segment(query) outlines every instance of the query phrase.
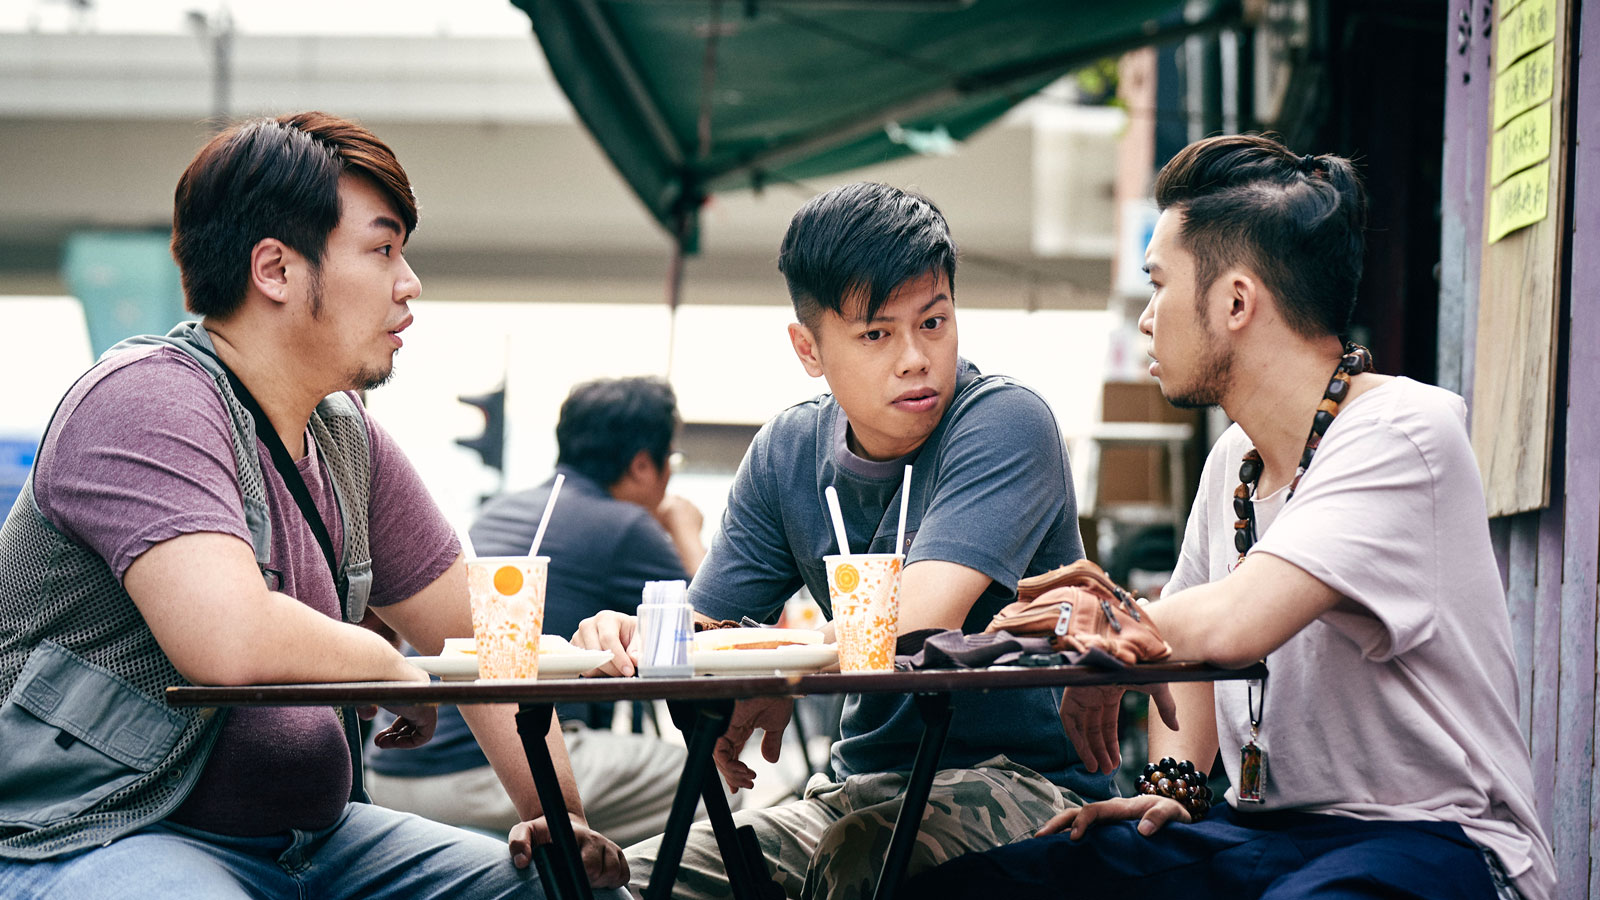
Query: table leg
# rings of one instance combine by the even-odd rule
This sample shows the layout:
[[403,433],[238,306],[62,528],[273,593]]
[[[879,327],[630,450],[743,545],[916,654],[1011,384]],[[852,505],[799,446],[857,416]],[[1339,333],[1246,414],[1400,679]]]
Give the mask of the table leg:
[[527,703],[521,705],[516,716],[517,727],[529,764],[552,840],[553,850],[544,869],[548,869],[552,879],[544,883],[546,894],[559,900],[592,900],[592,895],[553,761],[545,741],[554,713],[554,705],[550,703]]
[[[768,876],[758,850],[753,858],[743,848],[719,780],[712,755],[717,739],[725,732],[735,704],[733,700],[671,701],[668,705],[675,724],[685,734],[688,751],[684,774],[677,791],[645,896],[649,900],[668,900],[675,879],[697,803],[703,800],[727,871],[735,900],[762,900],[767,897],[781,896],[781,892]],[[758,875],[751,866],[760,866]]]
[[771,877],[753,828],[749,826],[735,827],[728,802],[713,763],[709,774],[702,787],[702,798],[727,871],[734,900],[783,900],[783,891]]
[[[550,845],[542,844],[534,844],[531,851],[531,863],[538,875],[540,885],[557,885],[557,877],[549,855]],[[554,890],[548,892],[554,894]]]
[[906,868],[917,835],[948,733],[951,719],[951,696],[947,693],[917,693],[914,698],[924,724],[924,732],[920,742],[887,854],[874,895],[874,900],[892,900]]
[[819,771],[813,764],[810,757],[808,742],[808,737],[798,705],[798,699],[796,699],[792,712],[791,722],[798,740],[801,757],[807,771],[801,782],[801,790],[797,791],[797,795],[803,795],[804,785],[809,781],[810,777]]
[[725,732],[734,704],[732,700],[702,702],[678,701],[668,703],[675,724],[685,736],[687,755],[684,769],[658,850],[654,868],[644,895],[647,900],[669,900],[696,806],[700,802],[703,784],[713,768],[712,753],[717,739]]

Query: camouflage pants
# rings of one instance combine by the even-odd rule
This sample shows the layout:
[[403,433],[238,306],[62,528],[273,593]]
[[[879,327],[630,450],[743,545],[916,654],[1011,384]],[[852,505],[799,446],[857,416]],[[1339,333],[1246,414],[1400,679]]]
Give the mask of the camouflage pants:
[[[870,898],[887,851],[907,779],[906,773],[873,773],[853,776],[840,783],[815,775],[800,800],[766,810],[746,810],[733,814],[736,826],[753,825],[768,867],[788,898]],[[969,769],[941,769],[934,778],[927,808],[906,873],[921,872],[962,854],[994,848],[1030,835],[1053,814],[1082,803],[1077,795],[1000,755]],[[684,900],[720,900],[732,896],[724,866],[710,824],[701,821],[691,829],[672,896]],[[626,849],[634,893],[639,896],[648,882],[661,840],[657,837]]]

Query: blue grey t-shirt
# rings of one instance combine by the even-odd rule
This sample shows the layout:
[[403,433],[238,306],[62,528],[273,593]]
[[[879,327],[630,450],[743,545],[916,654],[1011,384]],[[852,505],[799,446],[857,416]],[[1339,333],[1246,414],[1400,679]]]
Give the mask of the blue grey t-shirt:
[[[567,476],[540,551],[551,558],[547,581],[545,633],[571,637],[582,620],[607,609],[633,614],[640,603],[644,581],[689,579],[666,531],[643,506],[613,498],[604,486],[570,467],[558,466],[556,472]],[[397,777],[417,777],[454,772],[489,765],[455,706],[440,706],[434,739],[419,748],[386,751],[367,740],[366,761],[374,771]],[[528,551],[554,482],[553,477],[537,487],[500,496],[487,503],[469,531],[476,551],[480,556],[523,555]],[[614,704],[568,704],[557,704],[557,714],[564,720],[577,719],[604,727]]]
[[[804,583],[826,611],[828,594],[823,558],[838,551],[823,497],[826,485],[837,487],[852,548],[859,552],[892,552],[898,522],[903,466],[915,463],[907,515],[907,566],[922,560],[941,560],[971,567],[992,580],[967,617],[962,630],[978,633],[1013,596],[1018,580],[1084,557],[1064,443],[1048,405],[1030,389],[1002,376],[984,376],[963,359],[950,409],[922,447],[905,458],[884,462],[862,459],[847,449],[847,418],[830,394],[791,407],[762,427],[740,465],[718,533],[689,593],[696,610],[713,618],[774,620],[786,598]],[[1059,722],[1059,689],[1040,688],[958,695],[941,768],[968,768],[1001,754],[1090,799],[1111,796],[1110,778],[1084,771]],[[839,775],[910,770],[922,731],[922,722],[910,695],[848,695],[832,762]],[[917,598],[901,596],[902,610]]]

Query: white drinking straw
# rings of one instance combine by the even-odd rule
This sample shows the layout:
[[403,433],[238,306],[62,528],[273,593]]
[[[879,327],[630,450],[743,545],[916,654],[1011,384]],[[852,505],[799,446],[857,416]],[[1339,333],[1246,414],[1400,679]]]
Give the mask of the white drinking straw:
[[468,561],[475,559],[477,555],[469,533],[469,529],[460,526],[456,529],[461,545],[464,559]]
[[838,542],[840,556],[850,554],[847,535],[844,521],[837,492],[834,486],[830,485],[825,488],[825,496]]
[[892,552],[900,555],[905,552],[904,544],[907,520],[907,511],[912,478],[912,466],[909,464],[904,467],[904,476],[900,502],[896,543]]
[[558,473],[555,478],[551,493],[538,526],[528,556],[533,557],[538,555],[538,551],[563,483],[565,475]]

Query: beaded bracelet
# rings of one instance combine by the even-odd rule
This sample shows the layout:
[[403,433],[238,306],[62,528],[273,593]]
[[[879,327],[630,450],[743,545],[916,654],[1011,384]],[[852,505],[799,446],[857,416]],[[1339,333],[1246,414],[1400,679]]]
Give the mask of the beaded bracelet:
[[1137,784],[1137,792],[1141,795],[1156,795],[1176,800],[1189,813],[1191,820],[1198,821],[1210,808],[1213,795],[1204,772],[1198,771],[1191,761],[1186,760],[1179,762],[1169,756],[1156,763],[1147,764]]

